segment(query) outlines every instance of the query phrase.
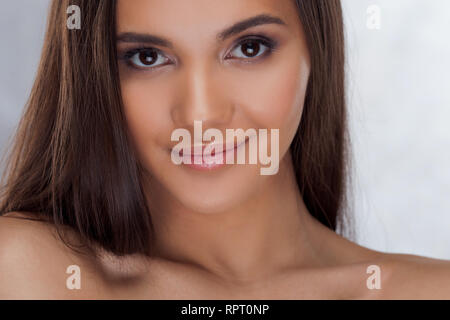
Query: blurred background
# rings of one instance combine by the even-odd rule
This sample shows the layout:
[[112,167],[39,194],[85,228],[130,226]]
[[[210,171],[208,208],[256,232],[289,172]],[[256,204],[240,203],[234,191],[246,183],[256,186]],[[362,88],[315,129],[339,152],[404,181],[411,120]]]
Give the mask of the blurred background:
[[[419,0],[342,0],[347,33],[348,67],[348,94],[351,134],[353,142],[354,162],[353,211],[351,215],[356,231],[356,242],[373,249],[389,252],[416,254],[435,258],[450,259],[450,36],[450,0],[423,1]],[[0,155],[4,154],[5,149],[19,120],[31,88],[39,60],[45,30],[46,16],[49,0],[2,0],[0,16],[0,36],[3,48],[0,52]]]

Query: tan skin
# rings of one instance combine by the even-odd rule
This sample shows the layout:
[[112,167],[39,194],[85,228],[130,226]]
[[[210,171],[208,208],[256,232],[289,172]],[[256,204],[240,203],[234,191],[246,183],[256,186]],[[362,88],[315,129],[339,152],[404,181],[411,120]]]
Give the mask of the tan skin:
[[[137,47],[153,47],[163,52],[153,66],[133,65],[123,59],[119,60],[121,86],[126,116],[141,162],[153,184],[144,182],[157,235],[156,255],[151,258],[136,256],[119,258],[104,254],[97,259],[70,250],[58,239],[52,226],[42,222],[20,219],[28,214],[15,212],[0,218],[0,298],[101,299],[293,299],[450,298],[450,262],[409,255],[389,254],[369,250],[343,238],[314,220],[305,206],[295,181],[288,148],[301,120],[306,86],[310,71],[310,59],[301,25],[292,0],[194,0],[189,2],[173,0],[134,0],[132,7],[126,0],[119,0],[117,10],[118,34],[130,33],[151,34],[168,39],[173,46],[118,41],[118,51],[120,58]],[[184,166],[175,166],[170,160],[170,133],[177,128],[192,128],[193,120],[202,120],[205,128],[218,128],[224,132],[226,128],[280,128],[280,171],[274,176],[260,176],[258,165],[231,165],[214,171],[200,172]],[[259,48],[266,54],[250,59],[237,46],[236,39],[261,34],[276,40],[275,51],[267,53],[265,46]],[[279,17],[284,23],[269,23],[252,27],[219,41],[217,35],[232,24],[261,14]],[[66,284],[68,265],[79,265],[82,273],[82,290],[67,290]],[[368,265],[378,265],[381,269],[381,290],[369,290],[366,285]]]

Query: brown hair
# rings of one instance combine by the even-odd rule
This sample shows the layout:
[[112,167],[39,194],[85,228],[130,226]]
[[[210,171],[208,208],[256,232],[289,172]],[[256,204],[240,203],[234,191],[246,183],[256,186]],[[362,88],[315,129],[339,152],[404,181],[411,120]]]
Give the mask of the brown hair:
[[[65,225],[76,231],[85,244],[98,244],[106,250],[118,255],[137,253],[150,254],[154,235],[150,212],[143,193],[141,171],[126,124],[122,106],[116,53],[115,20],[116,0],[52,0],[44,48],[35,84],[18,128],[15,139],[7,159],[0,196],[0,215],[12,212],[29,212],[52,223],[61,231]],[[347,159],[345,94],[344,85],[344,46],[342,12],[339,0],[297,0],[299,17],[304,26],[311,55],[312,69],[307,91],[303,117],[291,148],[298,184],[308,210],[322,223],[335,231],[343,207]],[[66,23],[68,5],[79,5],[82,13],[82,30],[68,30]]]

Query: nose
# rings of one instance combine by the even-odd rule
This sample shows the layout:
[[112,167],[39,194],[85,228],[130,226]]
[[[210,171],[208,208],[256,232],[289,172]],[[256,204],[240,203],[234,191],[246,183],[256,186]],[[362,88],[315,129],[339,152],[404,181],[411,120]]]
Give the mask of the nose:
[[225,129],[226,124],[230,123],[234,113],[234,107],[231,99],[227,98],[226,86],[220,76],[220,70],[214,70],[201,62],[184,69],[180,74],[178,90],[177,91],[178,97],[171,111],[171,115],[174,123],[178,128],[192,128],[194,125],[194,121],[202,121],[203,128],[212,128]]

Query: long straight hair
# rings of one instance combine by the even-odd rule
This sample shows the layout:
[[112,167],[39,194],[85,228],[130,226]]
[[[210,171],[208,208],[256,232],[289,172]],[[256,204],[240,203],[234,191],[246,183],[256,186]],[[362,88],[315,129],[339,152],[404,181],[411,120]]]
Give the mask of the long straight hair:
[[[7,158],[1,186],[0,201],[0,215],[12,212],[26,212],[55,225],[62,240],[69,245],[61,230],[66,229],[75,230],[84,245],[89,246],[94,244],[116,255],[139,253],[151,255],[154,232],[149,208],[145,199],[142,182],[142,172],[125,119],[122,102],[116,52],[116,0],[53,0],[50,9],[47,30],[40,64],[35,82]],[[296,0],[298,15],[304,27],[311,56],[311,72],[306,95],[303,117],[291,147],[297,182],[306,205],[311,214],[330,229],[335,230],[344,204],[348,160],[344,75],[344,35],[340,0]],[[71,5],[78,5],[82,13],[82,26],[80,30],[68,30],[66,23],[68,16],[66,10]]]

